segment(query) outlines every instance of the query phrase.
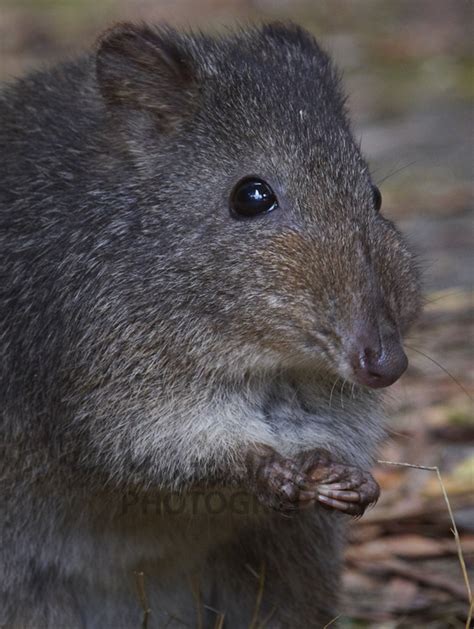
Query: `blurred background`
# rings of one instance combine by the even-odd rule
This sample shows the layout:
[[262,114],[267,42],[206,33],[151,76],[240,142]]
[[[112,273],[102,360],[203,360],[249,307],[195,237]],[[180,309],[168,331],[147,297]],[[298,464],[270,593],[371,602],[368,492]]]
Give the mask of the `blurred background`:
[[[241,22],[291,18],[313,32],[342,69],[354,128],[384,197],[383,213],[396,220],[419,254],[424,274],[426,305],[424,316],[408,340],[410,370],[391,390],[387,404],[391,419],[391,438],[380,454],[380,459],[422,466],[439,466],[461,538],[464,558],[471,581],[474,562],[474,423],[472,411],[473,357],[472,309],[473,241],[473,105],[474,85],[473,64],[474,4],[469,0],[209,0],[0,0],[0,80],[9,80],[60,59],[69,58],[92,45],[101,29],[122,20],[161,22],[213,31]],[[378,505],[359,522],[353,524],[344,577],[344,605],[336,624],[341,627],[414,628],[465,627],[469,604],[467,589],[451,530],[452,526],[435,471],[378,464],[376,474],[384,492]]]

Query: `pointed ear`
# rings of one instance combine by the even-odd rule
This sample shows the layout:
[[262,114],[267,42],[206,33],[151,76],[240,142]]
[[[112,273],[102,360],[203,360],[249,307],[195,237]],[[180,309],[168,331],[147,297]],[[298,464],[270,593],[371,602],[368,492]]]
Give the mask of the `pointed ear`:
[[99,42],[96,58],[96,69],[99,88],[108,107],[115,109],[148,112],[163,129],[176,126],[179,121],[190,115],[195,108],[198,91],[198,83],[190,54],[186,51],[180,36],[173,29],[154,29],[144,26],[140,27],[127,23],[118,25],[105,33]]

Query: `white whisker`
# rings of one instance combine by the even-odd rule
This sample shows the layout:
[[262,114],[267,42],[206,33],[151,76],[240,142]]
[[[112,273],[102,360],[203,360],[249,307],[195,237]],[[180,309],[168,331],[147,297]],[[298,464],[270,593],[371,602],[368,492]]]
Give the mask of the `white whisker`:
[[330,410],[332,407],[332,400],[333,392],[335,387],[339,381],[340,380],[339,375],[335,380],[330,392],[329,405]]
[[340,392],[340,394],[341,408],[344,409],[343,394],[344,387],[347,381],[347,379],[344,379]]

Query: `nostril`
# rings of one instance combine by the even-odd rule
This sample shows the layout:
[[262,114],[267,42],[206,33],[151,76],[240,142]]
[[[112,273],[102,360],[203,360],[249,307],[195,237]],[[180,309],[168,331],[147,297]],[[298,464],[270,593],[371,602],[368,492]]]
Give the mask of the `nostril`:
[[408,361],[398,338],[391,338],[382,342],[382,348],[376,348],[366,345],[363,350],[355,353],[351,362],[356,380],[362,384],[375,388],[388,386],[395,382],[403,373],[407,369]]
[[368,373],[374,372],[373,375],[377,375],[377,370],[376,366],[379,356],[380,352],[379,350],[375,350],[369,347],[365,347],[362,351],[354,353],[351,362],[353,369],[357,371],[361,370]]
[[380,353],[378,349],[376,352],[373,348],[368,347],[363,350],[360,362],[361,365],[370,369],[373,364],[377,361]]

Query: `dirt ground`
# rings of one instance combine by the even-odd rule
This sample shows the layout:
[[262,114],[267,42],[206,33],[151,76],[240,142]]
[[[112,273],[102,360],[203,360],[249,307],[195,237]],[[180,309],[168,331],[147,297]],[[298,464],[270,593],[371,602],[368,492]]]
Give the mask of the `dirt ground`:
[[[473,197],[473,105],[474,86],[472,44],[474,4],[467,0],[420,0],[416,1],[351,0],[128,0],[0,0],[0,79],[9,79],[60,58],[70,57],[91,44],[101,29],[120,19],[163,21],[210,30],[221,29],[238,20],[293,19],[314,32],[343,69],[354,127],[384,197],[384,214],[396,219],[417,250],[424,273],[426,304],[424,315],[407,342],[411,366],[398,384],[392,387],[387,403],[391,418],[391,438],[380,454],[380,459],[440,469],[460,537],[466,569],[472,583],[474,559],[474,422],[472,413],[473,357],[472,347]],[[470,603],[448,512],[436,471],[379,464],[375,471],[384,492],[378,506],[352,526],[344,581],[345,603],[335,627],[434,628],[465,627]]]

